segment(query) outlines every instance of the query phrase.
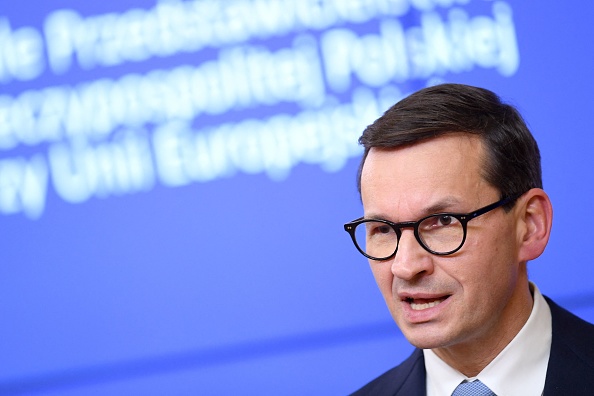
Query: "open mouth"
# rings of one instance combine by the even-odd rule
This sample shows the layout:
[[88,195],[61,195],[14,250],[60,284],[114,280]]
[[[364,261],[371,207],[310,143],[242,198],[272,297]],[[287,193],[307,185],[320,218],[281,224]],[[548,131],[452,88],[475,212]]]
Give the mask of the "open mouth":
[[404,301],[409,304],[412,310],[419,311],[427,309],[434,307],[438,305],[447,299],[449,295],[438,298],[432,299],[415,299],[411,297],[404,298]]

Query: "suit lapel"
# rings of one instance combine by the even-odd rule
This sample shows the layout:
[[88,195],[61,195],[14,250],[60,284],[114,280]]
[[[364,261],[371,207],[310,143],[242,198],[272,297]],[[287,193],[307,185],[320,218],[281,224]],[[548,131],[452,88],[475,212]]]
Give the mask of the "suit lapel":
[[400,396],[426,396],[426,371],[424,361],[424,356],[422,350],[416,348],[412,355],[407,360],[408,375],[405,376],[401,386],[394,395]]

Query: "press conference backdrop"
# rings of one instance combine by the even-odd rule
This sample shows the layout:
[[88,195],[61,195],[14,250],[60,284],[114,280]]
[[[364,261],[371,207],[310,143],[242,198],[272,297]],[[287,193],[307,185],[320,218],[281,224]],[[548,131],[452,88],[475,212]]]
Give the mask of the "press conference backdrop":
[[362,214],[354,177],[362,151],[356,141],[362,130],[394,102],[420,88],[442,82],[468,83],[492,89],[521,110],[541,146],[545,187],[555,206],[552,240],[543,256],[530,264],[530,276],[545,293],[585,319],[594,320],[592,128],[593,97],[592,2],[528,2],[469,0],[166,0],[46,1],[1,1],[0,10],[0,395],[75,395],[261,395],[346,394],[404,359],[412,349],[392,321],[365,262],[342,229],[342,224]]

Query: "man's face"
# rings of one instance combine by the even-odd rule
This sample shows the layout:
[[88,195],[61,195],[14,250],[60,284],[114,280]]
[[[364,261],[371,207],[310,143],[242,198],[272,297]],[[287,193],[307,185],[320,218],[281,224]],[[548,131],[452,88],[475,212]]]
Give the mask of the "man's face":
[[[403,229],[397,253],[394,258],[386,261],[369,261],[373,274],[393,317],[404,334],[413,345],[422,348],[474,347],[478,345],[486,347],[517,333],[527,318],[526,303],[527,281],[524,264],[517,263],[519,247],[517,213],[512,209],[509,213],[499,208],[468,222],[467,237],[461,250],[449,256],[432,255],[421,247],[415,238],[412,229]],[[410,146],[396,149],[371,149],[363,167],[361,182],[362,199],[366,218],[380,218],[394,222],[415,221],[429,214],[441,212],[467,213],[497,201],[501,198],[496,188],[486,182],[481,175],[485,154],[482,143],[477,136],[465,134],[449,134]]]

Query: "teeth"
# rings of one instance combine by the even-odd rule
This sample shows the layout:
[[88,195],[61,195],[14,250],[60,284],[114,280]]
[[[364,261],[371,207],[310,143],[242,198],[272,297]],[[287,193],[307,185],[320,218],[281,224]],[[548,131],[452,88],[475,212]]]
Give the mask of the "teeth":
[[427,303],[420,303],[422,304],[411,302],[410,304],[411,308],[418,311],[423,310],[434,307],[442,302],[444,300],[437,300]]

